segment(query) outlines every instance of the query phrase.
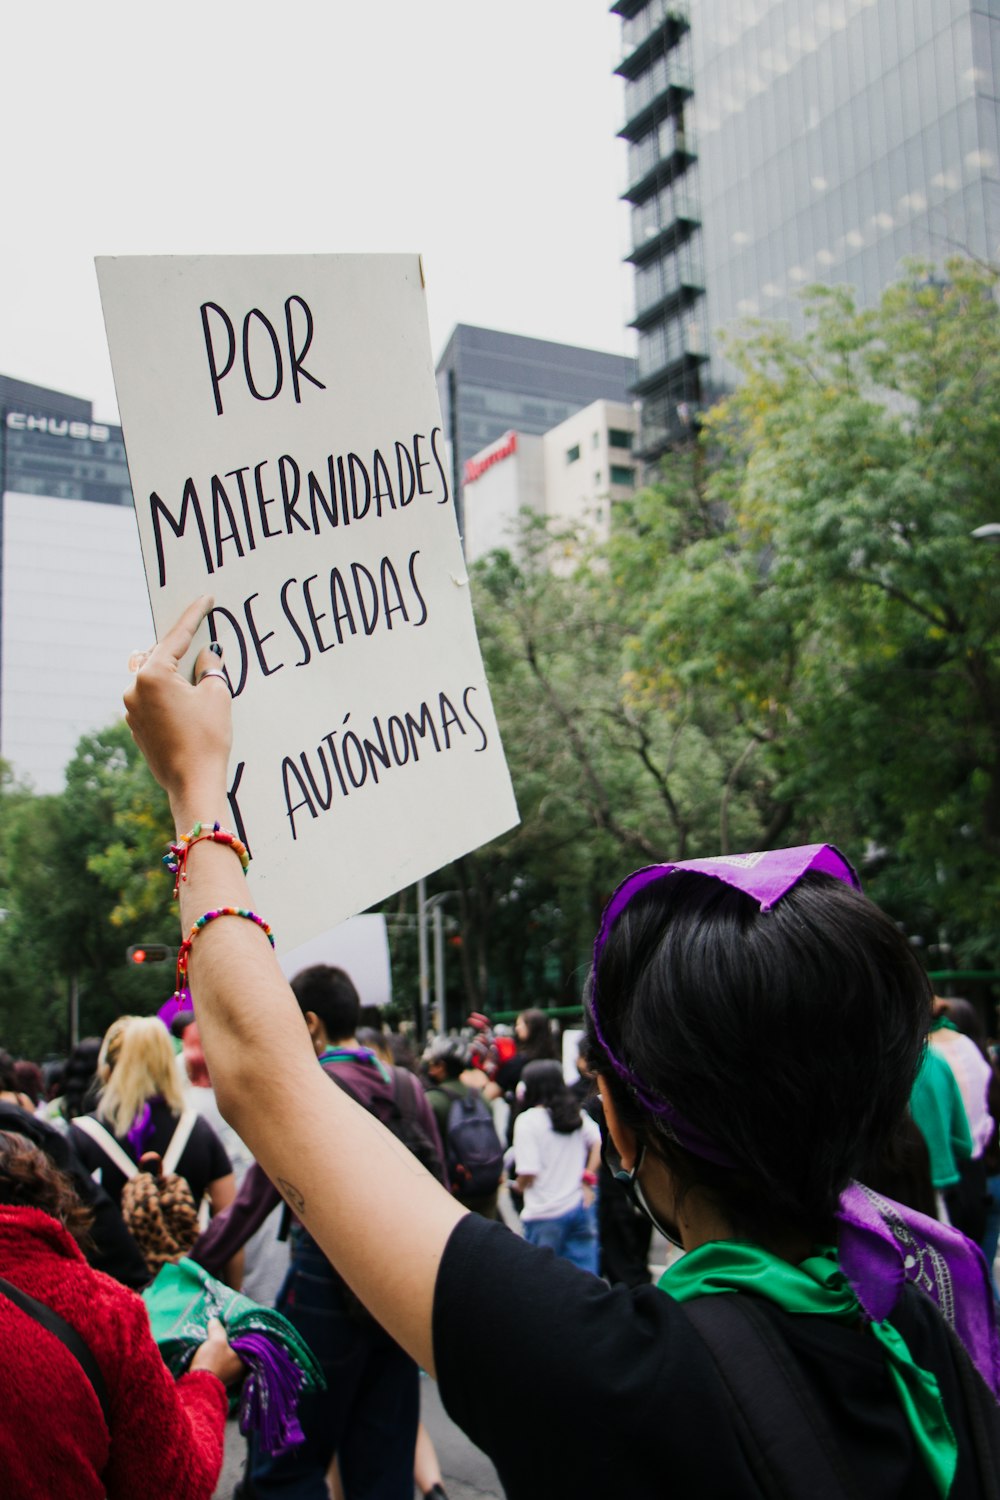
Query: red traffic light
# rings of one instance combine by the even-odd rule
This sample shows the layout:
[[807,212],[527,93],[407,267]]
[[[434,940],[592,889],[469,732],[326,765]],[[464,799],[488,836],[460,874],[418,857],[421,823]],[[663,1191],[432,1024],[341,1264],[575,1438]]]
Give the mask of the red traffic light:
[[126,958],[129,964],[143,964],[165,962],[174,958],[176,954],[167,944],[152,944],[133,945],[128,948]]

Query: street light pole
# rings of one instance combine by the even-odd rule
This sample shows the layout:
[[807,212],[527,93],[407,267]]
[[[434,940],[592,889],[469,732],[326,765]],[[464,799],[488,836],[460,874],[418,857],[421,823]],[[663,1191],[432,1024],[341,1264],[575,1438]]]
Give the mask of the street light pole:
[[444,966],[444,930],[442,910],[440,901],[435,901],[432,910],[434,952],[435,1002],[438,1029],[446,1032]]
[[419,989],[419,1038],[421,1042],[426,1040],[428,1030],[429,990],[426,884],[425,878],[420,878],[417,883]]

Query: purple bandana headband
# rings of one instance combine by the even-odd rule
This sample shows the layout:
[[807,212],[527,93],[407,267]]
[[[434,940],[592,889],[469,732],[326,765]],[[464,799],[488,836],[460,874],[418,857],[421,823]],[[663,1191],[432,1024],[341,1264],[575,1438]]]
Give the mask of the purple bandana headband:
[[833,845],[815,844],[787,849],[690,860],[645,867],[631,874],[615,891],[605,909],[594,947],[594,989],[591,999],[591,1012],[596,1035],[612,1067],[644,1108],[664,1121],[679,1145],[703,1159],[723,1167],[734,1167],[736,1163],[667,1101],[652,1095],[645,1083],[611,1050],[600,1024],[596,978],[599,961],[614,922],[641,889],[676,872],[697,872],[739,889],[756,901],[763,912],[770,910],[807,872],[815,870],[835,877],[860,890],[860,882],[852,866]]
[[[868,1318],[877,1322],[889,1316],[904,1282],[913,1282],[929,1295],[962,1340],[989,1388],[1000,1396],[1000,1352],[988,1273],[979,1249],[957,1231],[880,1196],[854,1182],[843,1192],[838,1213],[839,1262]],[[645,1108],[664,1121],[677,1143],[702,1159],[732,1169],[738,1164],[667,1101],[651,1094],[649,1087],[612,1051],[601,1028],[596,977],[599,961],[613,924],[634,897],[647,886],[675,872],[700,872],[746,893],[768,912],[808,871],[818,870],[860,890],[860,882],[852,866],[833,845],[817,844],[783,850],[691,860],[646,867],[633,873],[616,889],[603,914],[594,949],[594,984],[590,1004],[595,1033],[612,1068]]]

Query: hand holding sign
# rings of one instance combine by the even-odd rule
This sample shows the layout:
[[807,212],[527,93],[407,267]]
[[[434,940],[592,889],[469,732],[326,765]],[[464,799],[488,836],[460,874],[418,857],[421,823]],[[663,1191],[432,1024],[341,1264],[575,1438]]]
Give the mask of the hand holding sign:
[[180,667],[213,601],[206,595],[193,602],[150,652],[124,696],[127,723],[156,780],[167,793],[180,822],[190,807],[201,806],[203,817],[218,817],[226,807],[228,762],[232,743],[232,698],[227,684],[214,675],[220,658],[207,646],[197,655],[194,672],[195,682],[189,681]]
[[[423,276],[416,256],[124,258],[97,263],[154,619],[162,638],[129,693],[129,717],[158,777],[193,820],[221,817],[252,847],[254,896],[292,949],[510,828],[518,817],[479,653],[448,480],[448,463],[429,346]],[[216,678],[192,687],[177,667],[196,636],[222,645],[233,704]],[[225,772],[221,734],[232,713],[233,749]],[[180,611],[208,587],[215,598]]]

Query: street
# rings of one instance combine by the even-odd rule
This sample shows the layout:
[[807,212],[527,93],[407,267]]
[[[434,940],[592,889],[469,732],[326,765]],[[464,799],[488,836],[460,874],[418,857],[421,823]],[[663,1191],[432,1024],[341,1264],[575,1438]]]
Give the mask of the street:
[[[492,1464],[449,1419],[442,1407],[436,1383],[425,1376],[421,1381],[421,1414],[434,1442],[441,1468],[448,1500],[481,1500],[483,1496],[502,1500],[503,1492]],[[245,1446],[234,1419],[227,1423],[225,1460],[215,1500],[231,1500],[234,1488],[241,1475]]]

